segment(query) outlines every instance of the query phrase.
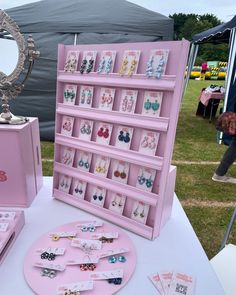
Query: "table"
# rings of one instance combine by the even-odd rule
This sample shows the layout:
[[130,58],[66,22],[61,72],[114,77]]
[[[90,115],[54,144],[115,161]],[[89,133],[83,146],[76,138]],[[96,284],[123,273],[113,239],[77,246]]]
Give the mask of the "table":
[[211,92],[203,90],[200,95],[199,99],[202,104],[203,104],[204,108],[203,117],[207,116],[206,115],[206,112],[209,101],[211,105],[210,107],[210,111],[209,122],[211,122],[213,111],[214,105],[217,105],[217,108],[220,100],[224,100],[224,95],[226,94],[219,92]]
[[[196,277],[196,290],[195,295],[224,295],[224,292],[210,264],[208,259],[187,218],[177,197],[175,195],[171,218],[163,229],[160,236],[153,241],[151,241],[127,231],[128,234],[136,246],[138,258],[137,259],[137,266],[133,276],[126,286],[117,294],[122,295],[140,294],[157,295],[157,291],[147,277],[149,275],[158,271],[173,270],[181,271]],[[25,209],[25,215],[26,223],[21,233],[0,267],[0,293],[8,295],[22,294],[23,295],[34,295],[32,291],[24,280],[23,269],[24,258],[31,244],[43,234],[59,225],[80,220],[90,220],[95,218],[92,215],[52,198],[52,177],[44,177],[44,185],[33,202],[30,208]]]

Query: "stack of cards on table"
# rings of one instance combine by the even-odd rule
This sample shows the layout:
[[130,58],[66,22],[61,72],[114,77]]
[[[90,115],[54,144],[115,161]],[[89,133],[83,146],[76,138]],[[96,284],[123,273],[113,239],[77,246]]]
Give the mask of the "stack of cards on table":
[[151,280],[155,287],[158,291],[160,295],[194,295],[195,291],[195,278],[186,274],[178,272],[161,272],[150,275],[149,278]]

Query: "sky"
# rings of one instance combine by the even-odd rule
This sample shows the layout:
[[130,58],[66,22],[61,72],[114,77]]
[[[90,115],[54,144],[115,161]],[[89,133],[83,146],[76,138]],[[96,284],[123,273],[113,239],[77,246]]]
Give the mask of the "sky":
[[[129,2],[132,2],[151,10],[158,12],[166,16],[171,15],[175,13],[183,13],[187,14],[191,13],[200,14],[204,14],[208,13],[214,15],[223,22],[229,21],[236,13],[236,0],[199,0],[195,1],[187,0],[178,0],[180,1],[172,0],[129,0]],[[39,0],[0,0],[0,9],[5,9],[33,2],[37,2]]]

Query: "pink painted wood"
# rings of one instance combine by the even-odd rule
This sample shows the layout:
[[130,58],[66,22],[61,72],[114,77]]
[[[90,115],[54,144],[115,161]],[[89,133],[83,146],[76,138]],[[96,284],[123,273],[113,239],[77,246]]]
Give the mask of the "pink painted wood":
[[0,206],[8,206],[29,207],[42,186],[43,179],[42,174],[41,152],[40,147],[39,127],[37,118],[29,118],[29,122],[22,125],[0,125],[1,142],[0,163],[0,174],[5,175],[4,179],[0,180]]
[[[189,46],[189,41],[183,40],[182,41],[139,43],[135,43],[88,45],[81,45],[71,46],[59,45],[58,54],[58,67],[55,141],[55,155],[53,195],[58,199],[106,219],[147,238],[153,239],[159,235],[162,228],[170,217],[173,199],[176,173],[176,168],[171,166],[171,162],[180,105],[182,96],[184,76]],[[80,171],[76,165],[78,158],[77,152],[74,161],[72,168],[62,164],[60,159],[61,151],[65,146],[73,148],[78,152],[84,151],[97,155],[107,156],[112,159],[109,169],[107,179],[93,174],[96,160],[92,159],[91,168],[89,172]],[[81,75],[79,70],[82,59],[83,51],[92,49],[97,51],[97,59],[95,65],[97,71],[102,50],[117,50],[116,59],[114,67],[114,73],[100,75],[95,72]],[[64,86],[69,83],[77,85],[78,89],[82,85],[89,85],[94,87],[94,95],[91,109],[79,106],[79,93],[74,106],[63,104],[63,92]],[[169,55],[165,74],[159,79],[147,78],[145,74],[147,61],[149,60],[151,49],[169,49]],[[67,194],[59,190],[59,177],[64,174],[71,177],[80,179],[88,183],[84,201],[72,195],[72,187]],[[160,117],[149,117],[142,115],[145,91],[163,91],[163,96]],[[137,73],[131,77],[124,76],[122,77],[118,74],[125,50],[141,50],[141,54]],[[143,130],[159,132],[160,136],[157,149],[154,156],[139,153],[139,147]],[[127,114],[119,112],[122,89],[131,89],[138,90],[137,102],[134,114]],[[152,193],[135,187],[140,167],[155,169],[156,175],[153,186]],[[128,184],[119,183],[111,179],[114,166],[114,160],[126,161],[130,164]],[[130,150],[124,150],[115,146],[116,138],[119,126],[125,126],[134,128]],[[105,111],[98,108],[100,95],[100,91],[102,87],[116,88],[115,99],[112,111]],[[142,224],[130,218],[134,202],[138,200],[150,205],[150,209],[146,224]],[[80,55],[77,72],[72,73],[64,73],[65,56],[69,50],[80,50]],[[109,145],[103,145],[95,141],[101,121],[113,125],[111,139]],[[122,216],[110,210],[109,205],[114,192],[120,193],[127,196],[125,207]],[[103,208],[90,203],[94,186],[100,186],[107,189],[106,199]],[[87,141],[79,137],[81,120],[85,119],[93,121],[91,140]],[[62,116],[70,116],[74,118],[74,125],[72,136],[61,135]]]

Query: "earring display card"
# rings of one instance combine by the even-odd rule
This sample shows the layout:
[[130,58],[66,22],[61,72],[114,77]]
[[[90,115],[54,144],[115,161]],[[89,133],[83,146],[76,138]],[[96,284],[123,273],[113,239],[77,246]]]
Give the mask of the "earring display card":
[[109,209],[122,215],[123,213],[123,212],[125,205],[126,200],[126,196],[115,193],[113,193],[112,196],[109,206]]
[[24,225],[24,212],[22,211],[14,211],[4,210],[0,207],[0,264],[2,263],[7,254]]
[[98,125],[98,129],[97,133],[96,142],[100,143],[101,144],[109,145],[112,131],[113,127],[113,125],[112,124],[104,123],[100,122]]
[[141,138],[139,149],[139,153],[140,151],[141,153],[154,156],[156,152],[157,147],[160,135],[160,133],[156,132],[149,131],[147,130],[143,130],[141,137]]
[[127,184],[129,171],[129,163],[127,162],[122,161],[114,160],[113,165],[112,179],[123,183]]
[[65,175],[60,175],[59,180],[59,190],[60,190],[68,194],[69,192],[72,180],[72,177]]
[[84,199],[85,194],[86,190],[87,184],[86,182],[78,179],[73,179],[73,196],[79,197],[80,199]]
[[[43,295],[48,294],[63,295],[70,294],[76,295],[80,294],[93,295],[104,294],[108,295],[117,294],[125,285],[129,280],[135,270],[136,264],[136,252],[135,245],[126,233],[119,228],[105,222],[101,226],[97,226],[94,222],[81,220],[76,222],[65,224],[51,230],[43,235],[35,241],[25,255],[24,266],[24,272],[25,278],[33,293]],[[49,245],[54,248],[65,250],[62,255],[56,255],[55,261],[49,261],[40,257],[42,253],[37,250],[42,249],[49,249]],[[92,239],[95,235],[102,238],[104,233],[108,238],[114,236],[105,233],[115,233],[117,234],[110,243]],[[52,266],[56,270],[51,273],[51,279],[48,272],[44,272],[45,276],[42,275],[44,266]],[[122,278],[118,284],[108,283],[108,278],[114,278],[116,277]],[[62,236],[56,242],[51,239],[54,234]],[[76,233],[72,241],[66,233]],[[94,250],[100,246],[103,248]],[[93,283],[88,283],[88,281],[93,281]],[[97,279],[101,280],[98,283]]]
[[149,205],[139,201],[135,201],[133,207],[132,211],[131,216],[132,219],[142,223],[146,224],[147,219],[150,206]]
[[116,51],[110,50],[104,50],[106,51],[102,51],[101,57],[100,59],[98,68],[97,73],[102,74],[108,74],[113,72],[114,65],[115,63]]
[[83,170],[88,172],[90,168],[92,157],[92,153],[90,153],[83,151],[79,151],[79,154],[77,162],[77,167],[79,170]]
[[136,185],[137,188],[143,189],[148,191],[152,191],[154,181],[156,174],[156,170],[152,169],[146,168],[141,167],[138,174]]
[[68,72],[72,72],[72,73],[76,71],[77,70],[79,55],[79,51],[75,51],[72,50],[68,51],[66,58],[66,61],[64,67],[64,71]]
[[107,177],[107,175],[110,163],[110,158],[102,156],[98,156],[100,155],[96,156],[96,162],[94,170],[94,174],[104,177]]
[[77,86],[75,85],[70,84],[66,84],[64,88],[63,98],[63,102],[64,104],[73,105],[75,104],[77,91]]
[[96,59],[97,51],[84,51],[82,61],[80,67],[80,73],[82,74],[87,73],[87,74],[94,71],[94,68]]
[[66,147],[62,147],[61,163],[69,166],[73,166],[74,157],[75,153],[75,149],[74,148]]
[[92,86],[81,86],[80,89],[79,106],[82,107],[89,108],[87,107],[91,108],[92,104],[93,95],[94,87]]
[[161,78],[162,74],[165,74],[168,58],[169,53],[169,49],[153,49],[155,50],[151,50],[149,60],[147,64],[146,75],[149,77],[155,76],[158,80],[159,79]]
[[125,50],[124,52],[123,59],[120,70],[119,72],[121,76],[125,75],[132,76],[132,75],[137,73],[137,70],[140,56],[141,52],[140,50]]
[[102,110],[106,110],[111,111],[113,106],[115,94],[115,89],[113,88],[104,88],[102,87],[100,91],[100,96],[98,108]]
[[80,127],[79,138],[82,139],[90,141],[91,139],[92,132],[93,126],[93,121],[85,120],[81,120]]
[[74,119],[73,117],[67,116],[63,116],[62,120],[61,133],[62,134],[67,136],[71,136],[73,131]]
[[123,89],[121,94],[121,98],[120,107],[119,111],[125,113],[134,113],[136,104],[138,91],[136,90],[131,90]]
[[120,126],[119,126],[117,131],[117,135],[115,145],[116,147],[124,149],[129,150],[130,148],[131,143],[133,134],[133,129],[132,127]]
[[149,91],[145,91],[144,96],[143,108],[142,109],[142,114],[148,116],[154,117],[158,117],[160,116],[161,104],[162,104],[163,92],[157,92]]
[[95,204],[99,206],[103,207],[104,205],[106,194],[106,189],[101,187],[95,187],[93,190],[91,198],[91,203]]

